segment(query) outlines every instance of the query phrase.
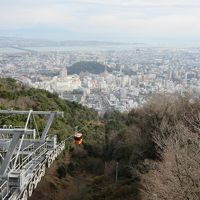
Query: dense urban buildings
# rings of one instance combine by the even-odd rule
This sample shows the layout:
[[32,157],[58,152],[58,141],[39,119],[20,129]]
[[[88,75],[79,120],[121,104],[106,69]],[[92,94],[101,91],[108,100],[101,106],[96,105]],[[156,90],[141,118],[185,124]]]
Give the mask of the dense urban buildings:
[[[9,52],[0,51],[0,73],[2,77],[12,77],[30,86],[47,90],[53,93],[58,93],[62,98],[78,102],[89,107],[94,108],[102,115],[106,111],[115,109],[121,112],[125,112],[142,105],[153,93],[178,93],[183,95],[187,92],[200,92],[200,48],[171,48],[129,47],[127,51],[125,48],[114,50],[100,50],[96,49],[92,50],[88,50],[48,51],[38,51],[28,48],[13,52]],[[105,66],[102,73],[81,72],[76,74],[69,73],[69,69],[74,63],[85,61],[94,63],[96,62]]]

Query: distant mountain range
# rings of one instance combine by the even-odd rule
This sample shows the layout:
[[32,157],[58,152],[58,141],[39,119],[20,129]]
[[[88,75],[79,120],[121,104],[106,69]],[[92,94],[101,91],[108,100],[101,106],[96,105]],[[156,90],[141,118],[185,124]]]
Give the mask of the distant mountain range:
[[11,47],[36,47],[57,46],[93,46],[118,45],[137,45],[141,43],[130,43],[114,42],[96,41],[82,41],[74,40],[58,41],[39,39],[32,39],[22,38],[10,37],[0,36],[0,48]]

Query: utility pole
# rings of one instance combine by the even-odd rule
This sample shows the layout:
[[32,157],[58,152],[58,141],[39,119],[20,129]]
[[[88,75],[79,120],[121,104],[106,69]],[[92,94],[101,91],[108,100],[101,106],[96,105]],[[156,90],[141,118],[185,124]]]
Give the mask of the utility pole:
[[115,184],[117,184],[118,178],[118,167],[119,163],[117,161],[116,164],[116,169],[115,180]]
[[107,153],[108,155],[109,143],[109,135],[108,137],[109,131],[106,123],[105,126],[105,139],[104,137],[105,141],[105,145],[104,156],[104,160],[105,164],[104,171],[105,175],[107,175],[107,163],[108,157]]

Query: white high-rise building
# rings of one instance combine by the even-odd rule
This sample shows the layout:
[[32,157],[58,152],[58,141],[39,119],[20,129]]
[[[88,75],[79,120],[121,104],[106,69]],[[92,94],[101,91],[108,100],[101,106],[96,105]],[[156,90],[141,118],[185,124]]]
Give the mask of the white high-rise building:
[[60,77],[64,77],[63,78],[67,77],[67,68],[63,68],[63,69],[60,73]]

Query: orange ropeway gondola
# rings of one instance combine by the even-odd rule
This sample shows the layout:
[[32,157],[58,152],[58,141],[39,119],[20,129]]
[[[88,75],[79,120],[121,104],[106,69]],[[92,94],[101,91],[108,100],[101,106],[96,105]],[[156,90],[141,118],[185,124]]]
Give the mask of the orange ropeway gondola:
[[79,144],[78,145],[82,144],[83,140],[83,138],[82,133],[76,133],[75,132],[74,137],[75,144]]

